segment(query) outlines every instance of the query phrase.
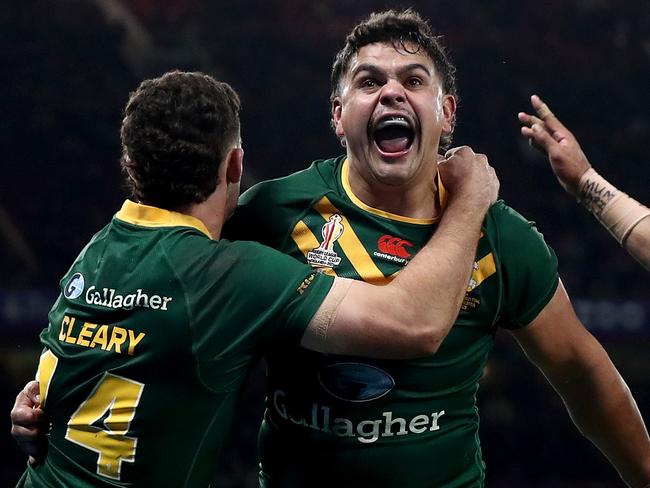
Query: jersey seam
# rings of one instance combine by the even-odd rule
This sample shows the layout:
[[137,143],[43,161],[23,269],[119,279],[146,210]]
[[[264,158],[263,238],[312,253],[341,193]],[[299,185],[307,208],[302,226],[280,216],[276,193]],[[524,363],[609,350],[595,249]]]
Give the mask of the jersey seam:
[[213,390],[210,386],[206,384],[200,372],[200,366],[195,354],[194,343],[194,336],[193,332],[195,321],[188,299],[188,293],[186,289],[185,284],[178,275],[164,247],[159,242],[155,245],[162,251],[166,263],[169,267],[175,279],[178,283],[183,292],[183,299],[188,319],[188,329],[192,354],[192,359],[195,365],[200,383],[206,388],[213,393],[217,393],[217,391]]
[[[492,211],[491,212],[492,206],[487,214],[482,230],[493,254],[497,270],[496,277],[498,281],[497,286],[498,291],[496,309],[494,313],[491,326],[495,331],[499,320],[499,318],[503,304],[504,287],[503,280],[503,268],[501,258],[501,247],[500,230]],[[491,222],[495,229],[495,237],[496,242],[493,241],[488,230],[488,220]]]

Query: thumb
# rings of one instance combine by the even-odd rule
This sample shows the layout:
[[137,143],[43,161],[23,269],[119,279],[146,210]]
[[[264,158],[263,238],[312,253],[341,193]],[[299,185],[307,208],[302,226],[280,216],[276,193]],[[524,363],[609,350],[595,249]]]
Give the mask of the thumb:
[[38,381],[32,380],[25,386],[23,391],[28,399],[36,406],[40,405],[41,398],[40,395],[40,385]]

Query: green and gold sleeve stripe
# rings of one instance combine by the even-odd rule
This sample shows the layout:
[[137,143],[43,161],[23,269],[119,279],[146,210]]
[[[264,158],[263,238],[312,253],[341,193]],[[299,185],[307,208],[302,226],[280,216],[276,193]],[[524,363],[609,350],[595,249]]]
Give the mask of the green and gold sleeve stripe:
[[466,291],[471,291],[480,285],[487,278],[496,273],[496,265],[494,259],[493,253],[489,253],[477,262],[475,268],[472,273],[470,283]]

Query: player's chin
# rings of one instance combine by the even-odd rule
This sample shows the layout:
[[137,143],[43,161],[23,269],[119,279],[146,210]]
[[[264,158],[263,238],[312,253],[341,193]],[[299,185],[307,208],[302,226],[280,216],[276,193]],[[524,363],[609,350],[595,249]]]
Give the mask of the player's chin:
[[400,158],[387,160],[381,159],[374,165],[374,169],[373,171],[377,180],[384,184],[391,186],[400,186],[408,182],[412,178],[414,165],[416,164],[407,156]]

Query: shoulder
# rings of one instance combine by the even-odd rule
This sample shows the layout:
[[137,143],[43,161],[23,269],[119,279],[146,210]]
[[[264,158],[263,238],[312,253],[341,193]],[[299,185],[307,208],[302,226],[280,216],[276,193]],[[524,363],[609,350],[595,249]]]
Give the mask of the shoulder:
[[499,229],[501,231],[506,230],[514,226],[515,228],[530,227],[534,227],[535,223],[527,219],[513,208],[508,205],[502,200],[497,200],[490,208],[488,212],[488,216]]
[[253,186],[240,197],[236,211],[224,228],[224,236],[230,239],[254,240],[274,246],[283,239],[298,219],[311,207],[313,202],[327,193],[336,189],[336,179],[342,158],[315,161],[306,169],[287,176],[259,183]]
[[212,239],[198,230],[191,228],[178,227],[167,232],[161,233],[160,237],[156,244],[159,254],[165,258],[171,267],[177,271],[177,274],[185,274],[194,275],[195,272],[199,273],[201,266],[207,265],[210,261],[218,259],[222,249],[218,241]]
[[214,293],[213,286],[219,283],[251,283],[263,276],[279,272],[284,267],[293,265],[285,263],[288,257],[270,248],[252,241],[230,241],[226,239],[214,240],[189,228],[187,231],[178,231],[159,242],[158,246],[174,277],[188,293],[200,295],[205,292]]
[[543,235],[538,229],[535,222],[528,219],[506,204],[503,200],[498,200],[489,210],[486,219],[485,228],[492,239],[496,239],[500,247],[508,248],[511,251],[527,252],[526,246],[537,244],[547,248]]
[[[270,307],[280,295],[288,299],[294,296],[293,292],[299,289],[305,279],[313,280],[317,274],[320,281],[327,281],[330,277],[322,277],[310,267],[285,254],[267,246],[251,241],[232,241],[223,239],[213,242],[213,253],[201,262],[195,262],[185,267],[187,271],[184,277],[188,289],[192,289],[194,295],[206,295],[226,304],[231,300],[238,303],[245,303],[252,307],[258,307],[262,304]],[[193,272],[192,280],[187,280]],[[251,300],[259,300],[254,305]]]
[[518,328],[530,323],[551,299],[559,281],[557,259],[553,250],[545,241],[543,236],[537,229],[535,223],[527,219],[502,201],[498,201],[491,207],[486,218],[486,233],[497,253],[504,289],[505,308],[502,325],[507,328]]
[[227,266],[235,268],[232,272],[246,276],[250,279],[255,280],[262,276],[278,273],[287,268],[301,268],[312,269],[288,255],[266,245],[253,241],[243,240],[231,241],[227,239],[221,239],[216,245],[220,248],[219,255],[222,262]]
[[258,183],[242,194],[239,200],[238,209],[248,207],[257,204],[267,205],[271,202],[277,204],[299,200],[309,199],[316,192],[328,191],[336,181],[336,172],[342,158],[316,160],[307,168],[290,175]]

